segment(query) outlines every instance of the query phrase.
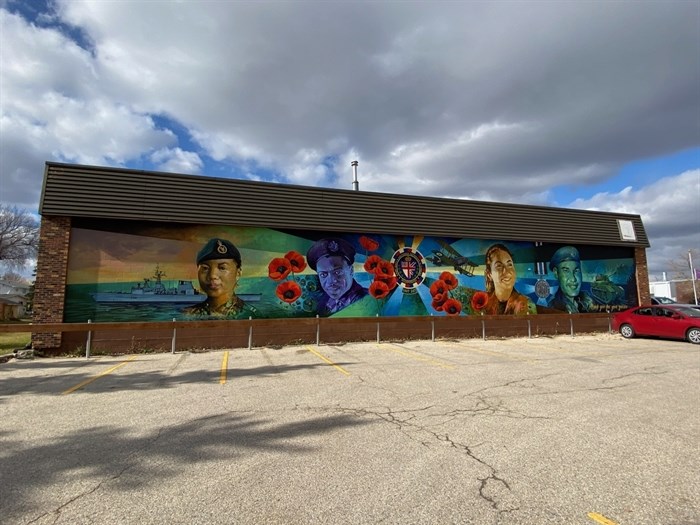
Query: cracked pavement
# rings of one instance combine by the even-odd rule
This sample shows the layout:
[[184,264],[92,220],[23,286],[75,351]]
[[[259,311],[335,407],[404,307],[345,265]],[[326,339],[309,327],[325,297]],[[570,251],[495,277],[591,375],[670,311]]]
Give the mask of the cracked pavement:
[[347,376],[302,346],[229,350],[225,384],[220,383],[223,351],[144,355],[66,396],[61,392],[123,361],[124,357],[15,361],[0,365],[0,522],[21,524],[114,523],[247,523],[520,524],[593,524],[587,513],[596,512],[619,524],[700,524],[700,347],[688,343],[642,339],[624,340],[614,334],[534,339],[421,341],[313,346],[314,350],[347,372]]

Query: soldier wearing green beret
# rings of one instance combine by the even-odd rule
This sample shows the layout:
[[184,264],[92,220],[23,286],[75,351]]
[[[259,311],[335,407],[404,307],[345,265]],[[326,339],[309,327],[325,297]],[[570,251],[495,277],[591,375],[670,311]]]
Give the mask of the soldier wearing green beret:
[[200,303],[184,309],[182,312],[190,316],[221,318],[231,318],[244,317],[248,308],[245,302],[236,295],[235,290],[241,275],[241,256],[239,251],[230,241],[220,238],[213,238],[208,241],[197,254],[196,261],[200,288],[207,295],[207,299]]
[[592,298],[585,292],[581,290],[582,275],[579,252],[574,246],[564,246],[555,252],[550,262],[550,268],[559,282],[559,288],[548,306],[553,308],[571,313],[589,312],[595,304]]

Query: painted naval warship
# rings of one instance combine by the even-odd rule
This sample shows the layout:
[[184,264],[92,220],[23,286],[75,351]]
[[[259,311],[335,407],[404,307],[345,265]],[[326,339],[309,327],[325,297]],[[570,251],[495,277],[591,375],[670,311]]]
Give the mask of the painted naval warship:
[[[90,294],[94,301],[100,303],[145,303],[154,304],[161,303],[184,304],[194,304],[206,299],[206,295],[194,288],[190,280],[178,280],[177,286],[166,286],[162,279],[166,274],[157,265],[153,276],[144,278],[143,281],[132,286],[130,291],[96,292]],[[262,294],[254,293],[252,294],[235,294],[246,302],[258,302]]]

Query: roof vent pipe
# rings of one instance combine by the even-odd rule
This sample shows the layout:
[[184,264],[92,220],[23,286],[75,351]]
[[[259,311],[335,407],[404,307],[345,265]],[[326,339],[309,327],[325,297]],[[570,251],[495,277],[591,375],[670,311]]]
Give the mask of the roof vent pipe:
[[351,162],[351,164],[353,171],[353,190],[355,191],[359,191],[359,184],[357,176],[357,170],[358,162],[359,161],[355,160]]

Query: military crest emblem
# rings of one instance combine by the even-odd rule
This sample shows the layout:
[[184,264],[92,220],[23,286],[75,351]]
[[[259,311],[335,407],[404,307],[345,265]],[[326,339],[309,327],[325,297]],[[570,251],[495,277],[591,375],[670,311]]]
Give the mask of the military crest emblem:
[[399,286],[403,288],[404,293],[410,293],[415,292],[416,287],[423,283],[426,273],[426,266],[424,257],[420,252],[416,251],[409,247],[405,247],[396,251],[393,255],[391,260]]
[[534,287],[535,293],[539,299],[544,299],[550,296],[551,290],[549,283],[544,279],[538,279]]

